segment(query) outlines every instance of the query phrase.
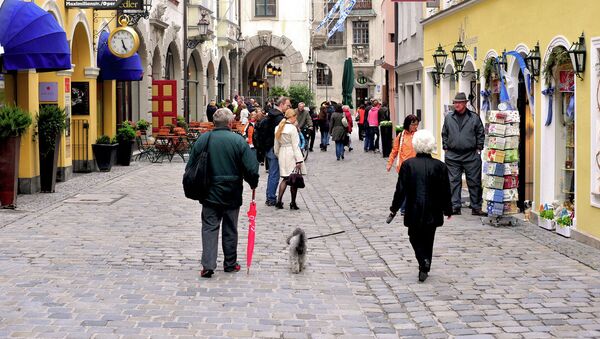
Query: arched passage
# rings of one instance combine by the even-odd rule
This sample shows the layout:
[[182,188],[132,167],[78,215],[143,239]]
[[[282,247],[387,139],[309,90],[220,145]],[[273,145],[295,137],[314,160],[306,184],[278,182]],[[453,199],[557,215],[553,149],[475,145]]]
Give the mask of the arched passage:
[[225,57],[222,57],[219,63],[217,75],[217,98],[218,102],[220,102],[228,98],[229,98],[229,72],[227,62]]
[[189,104],[190,120],[200,121],[203,120],[206,105],[204,96],[202,95],[205,82],[205,79],[203,75],[203,67],[201,58],[197,50],[194,50],[191,55],[188,66],[189,82],[188,89],[189,87]]
[[215,69],[212,60],[208,63],[206,70],[206,92],[208,95],[208,100],[216,100],[215,93]]

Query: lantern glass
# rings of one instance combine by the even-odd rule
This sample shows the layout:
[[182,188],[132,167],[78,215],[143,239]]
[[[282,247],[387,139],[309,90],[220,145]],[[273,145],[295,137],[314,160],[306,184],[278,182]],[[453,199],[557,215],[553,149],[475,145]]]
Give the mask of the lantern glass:
[[586,53],[587,55],[585,44],[585,38],[583,32],[579,39],[579,41],[573,44],[568,52],[573,55],[575,60],[575,70],[577,74],[584,73],[585,69],[586,59]]
[[531,49],[529,55],[525,58],[526,64],[528,69],[534,77],[535,77],[539,76],[540,72],[541,58],[539,48],[539,42],[532,51]]
[[314,67],[314,63],[310,57],[309,58],[306,63],[307,71],[308,73],[312,73]]
[[467,55],[468,51],[468,49],[466,48],[461,40],[460,39],[451,51],[454,64],[458,72],[462,71],[463,65]]
[[267,71],[269,74],[273,73],[273,66],[269,63],[267,66]]
[[440,43],[437,49],[432,56],[433,56],[435,66],[437,73],[439,73],[443,72],[443,69],[445,65],[447,58],[447,54],[443,49]]
[[435,87],[436,86],[438,86],[440,82],[440,74],[435,70],[429,73],[431,74]]
[[255,87],[257,87],[258,83],[256,80],[253,80],[252,82],[252,86]]
[[208,33],[208,28],[210,24],[210,23],[206,17],[208,14],[207,12],[203,11],[201,14],[201,18],[198,23],[199,31],[200,35],[206,36]]

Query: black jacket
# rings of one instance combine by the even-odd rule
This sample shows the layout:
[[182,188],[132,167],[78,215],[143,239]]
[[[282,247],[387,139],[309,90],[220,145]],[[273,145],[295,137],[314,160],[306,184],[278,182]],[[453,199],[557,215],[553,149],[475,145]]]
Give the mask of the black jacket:
[[264,135],[264,141],[263,148],[266,152],[271,149],[274,145],[274,134],[276,128],[284,117],[283,113],[276,108],[272,108],[268,113],[267,117],[265,122],[261,122],[261,129],[265,128],[264,131],[261,131],[261,139]]
[[241,206],[242,202],[243,184],[244,179],[253,189],[258,185],[259,175],[258,169],[259,165],[255,154],[252,152],[244,138],[233,132],[228,128],[217,128],[210,132],[203,134],[195,143],[191,151],[187,166],[191,166],[195,163],[196,159],[205,145],[210,134],[208,149],[209,159],[210,186],[206,200],[201,203],[216,206],[220,206],[234,208]]
[[414,157],[403,162],[399,174],[396,189],[390,211],[397,213],[406,197],[406,208],[404,218],[404,225],[408,227],[422,227],[429,228],[442,226],[444,221],[444,214],[448,216],[452,214],[451,194],[447,166],[442,162],[433,158],[428,154],[419,153]]
[[215,106],[211,106],[210,103],[208,106],[207,104],[207,109],[206,113],[207,115],[207,119],[209,122],[213,122],[213,117],[214,113],[219,109]]
[[467,109],[461,126],[455,111],[446,115],[442,131],[442,144],[443,148],[446,152],[446,158],[459,161],[464,160],[472,160],[479,157],[478,150],[483,150],[484,146],[485,133],[483,124],[479,116],[475,113]]

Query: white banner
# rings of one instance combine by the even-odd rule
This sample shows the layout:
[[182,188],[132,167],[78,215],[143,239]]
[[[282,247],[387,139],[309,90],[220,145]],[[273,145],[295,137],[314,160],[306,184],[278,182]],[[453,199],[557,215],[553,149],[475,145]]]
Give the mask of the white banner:
[[348,16],[356,3],[356,0],[350,0],[343,11],[341,11],[340,17],[335,25],[330,31],[328,34],[328,38],[331,38],[342,26],[345,22],[345,20]]
[[344,0],[338,0],[319,25],[315,30],[315,32],[317,32],[326,24],[327,24],[338,11],[341,6],[341,4],[346,1]]

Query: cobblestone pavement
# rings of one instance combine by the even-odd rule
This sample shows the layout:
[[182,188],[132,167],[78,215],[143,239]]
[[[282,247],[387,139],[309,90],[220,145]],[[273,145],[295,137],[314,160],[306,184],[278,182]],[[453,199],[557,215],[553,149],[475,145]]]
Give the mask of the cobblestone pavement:
[[[81,175],[57,187],[58,194],[19,196],[19,211],[0,211],[0,337],[83,338],[191,337],[324,338],[471,337],[532,338],[600,337],[600,251],[527,224],[508,228],[485,226],[469,214],[455,217],[438,229],[430,278],[424,283],[417,283],[418,267],[399,216],[391,225],[384,224],[397,176],[386,172],[381,154],[363,153],[358,147],[342,161],[336,161],[333,147],[326,153],[310,153],[306,188],[299,192],[299,211],[279,210],[264,205],[265,173],[262,167],[258,193],[257,240],[251,273],[224,273],[220,264],[212,279],[199,278],[201,244],[198,204],[184,198],[180,183],[184,166],[181,162],[158,164],[136,163],[130,168],[115,168],[112,172]],[[345,230],[343,234],[309,241],[308,269],[297,276],[289,272],[285,246],[286,238],[295,226],[302,226],[310,237]],[[239,259],[244,269],[247,222],[245,216],[250,194],[247,189],[240,219]],[[283,201],[289,203],[289,192]]]

